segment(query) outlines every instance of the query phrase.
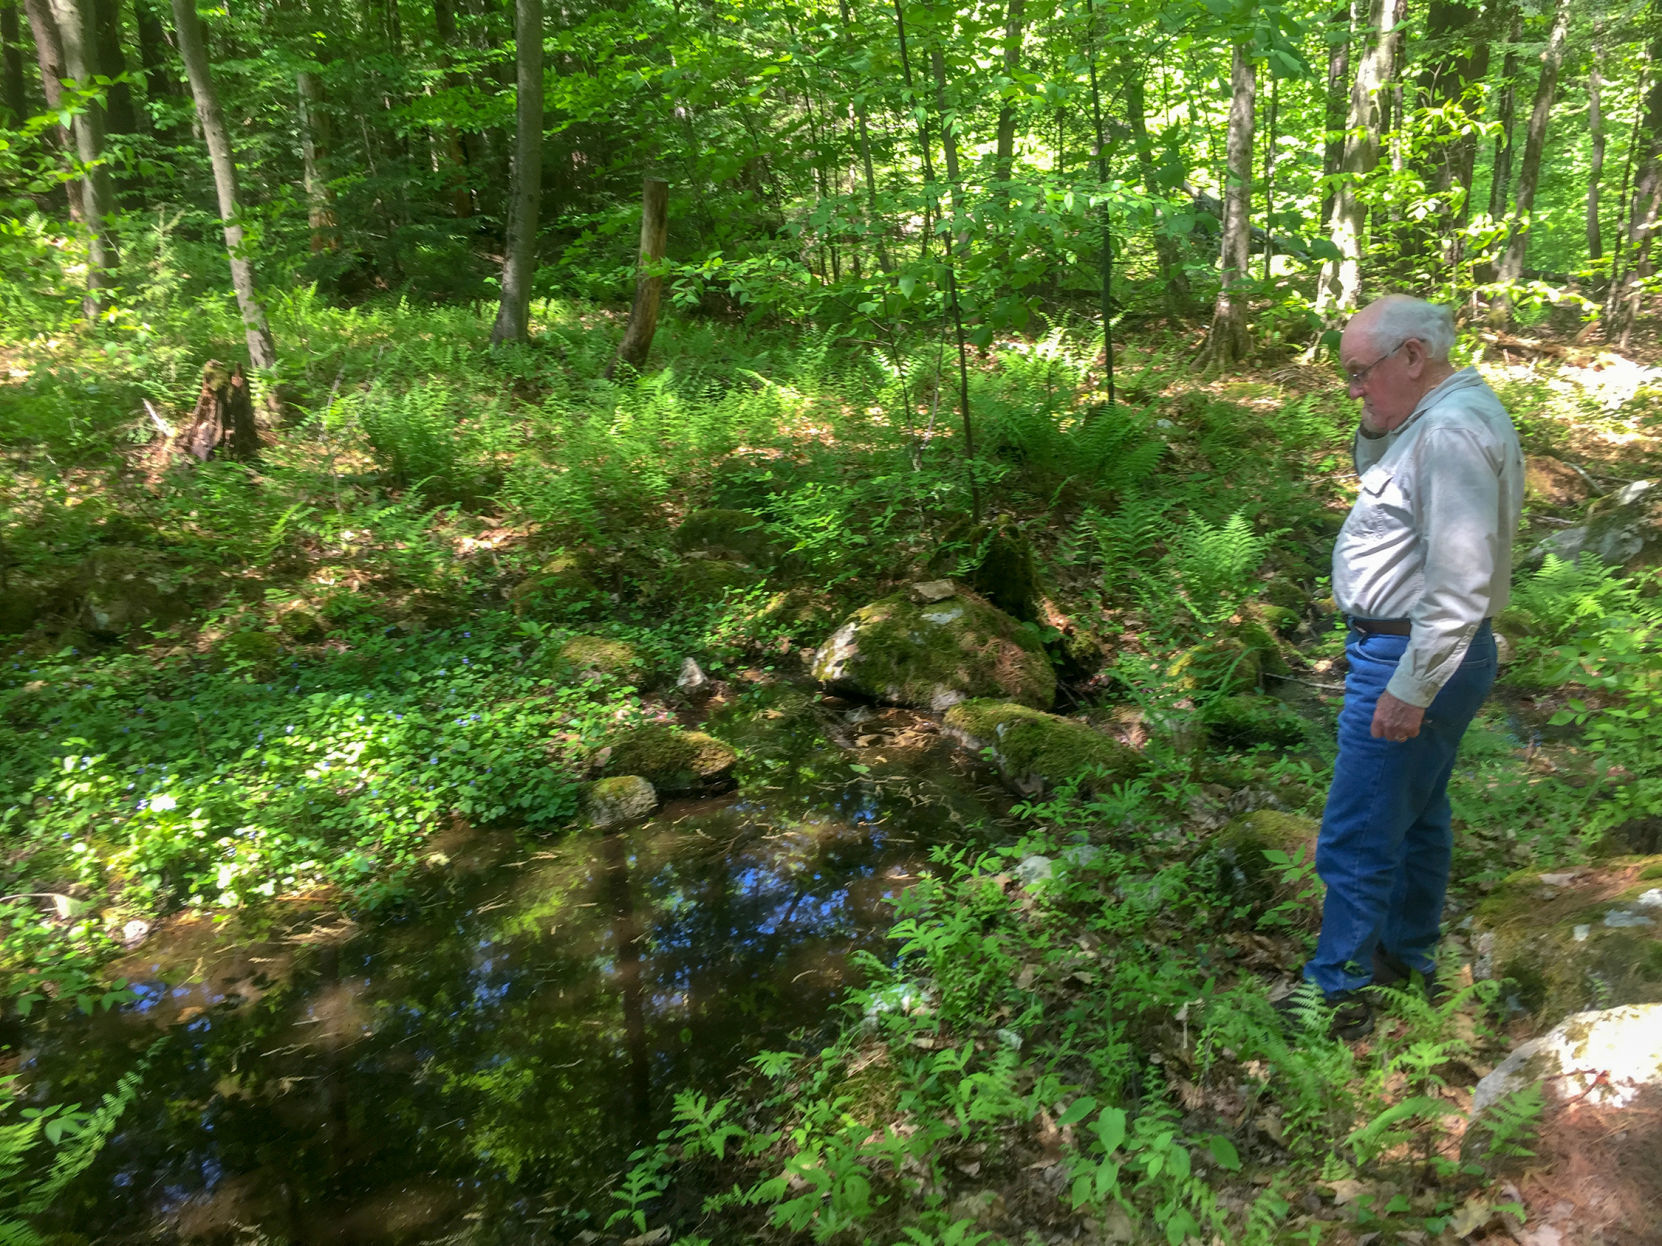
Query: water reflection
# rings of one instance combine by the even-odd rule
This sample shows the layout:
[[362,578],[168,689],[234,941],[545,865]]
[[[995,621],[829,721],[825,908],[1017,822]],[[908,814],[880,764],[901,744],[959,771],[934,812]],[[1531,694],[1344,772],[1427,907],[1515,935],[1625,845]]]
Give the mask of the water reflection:
[[[357,925],[317,913],[263,939],[230,943],[211,922],[178,923],[120,969],[140,984],[140,1001],[120,1015],[60,1024],[27,1068],[42,1096],[86,1099],[116,1079],[163,1026],[170,1032],[116,1138],[55,1212],[56,1226],[116,1241],[243,1241],[252,1227],[270,1239],[312,1243],[418,1242],[495,1225],[493,1240],[560,1242],[604,1222],[604,1185],[636,1144],[662,1127],[673,1087],[716,1089],[741,1060],[799,1028],[823,1025],[859,947],[880,951],[890,897],[914,876],[933,841],[962,840],[988,819],[971,783],[937,757],[926,768],[875,765],[865,776],[824,763],[725,802],[683,805],[630,832],[573,836],[526,855],[509,835],[454,845],[419,910],[395,922]],[[499,863],[472,869],[456,864],[469,854]]]

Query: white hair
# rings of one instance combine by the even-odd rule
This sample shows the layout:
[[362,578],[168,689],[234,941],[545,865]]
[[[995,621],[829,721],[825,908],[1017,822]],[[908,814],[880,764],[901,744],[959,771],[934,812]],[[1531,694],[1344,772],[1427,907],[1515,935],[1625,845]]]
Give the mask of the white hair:
[[1395,350],[1410,339],[1418,340],[1423,344],[1430,359],[1435,362],[1447,362],[1455,339],[1455,332],[1452,313],[1448,307],[1401,294],[1385,295],[1369,306],[1372,313],[1369,331],[1377,350]]

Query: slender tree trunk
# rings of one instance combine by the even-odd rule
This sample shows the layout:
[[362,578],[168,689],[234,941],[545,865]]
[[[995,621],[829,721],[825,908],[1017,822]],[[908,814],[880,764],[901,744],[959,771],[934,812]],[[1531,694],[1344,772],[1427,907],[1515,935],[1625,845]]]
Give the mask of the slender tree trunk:
[[[1099,209],[1102,236],[1100,246],[1100,285],[1099,302],[1104,342],[1104,366],[1109,408],[1115,406],[1115,354],[1112,330],[1113,310],[1112,284],[1113,272],[1113,241],[1111,212],[1106,197]],[[1089,50],[1089,73],[1098,182],[1106,188],[1108,180],[1108,158],[1097,71],[1097,36],[1095,15],[1089,0],[1087,0],[1087,13],[1091,26]]]
[[[644,180],[638,266],[634,300],[626,330],[618,349],[617,362],[626,364],[637,373],[644,371],[659,316],[663,279],[657,268],[665,256],[667,237],[668,182],[649,176]],[[615,364],[606,371],[609,379],[613,374]]]
[[1427,13],[1426,42],[1429,53],[1418,78],[1422,97],[1430,107],[1458,111],[1464,120],[1453,127],[1439,127],[1420,165],[1421,178],[1436,197],[1436,212],[1425,219],[1416,231],[1420,251],[1428,253],[1439,247],[1450,264],[1460,262],[1459,230],[1469,221],[1470,189],[1476,154],[1476,93],[1472,88],[1486,76],[1489,60],[1488,31],[1476,8],[1454,0],[1431,0]]
[[[1146,123],[1144,67],[1139,62],[1127,65],[1124,97],[1126,120],[1132,132],[1140,176],[1147,194],[1157,205],[1165,198],[1165,192],[1158,182],[1151,140]],[[1182,249],[1178,241],[1164,229],[1165,209],[1156,205],[1154,227],[1154,244],[1159,274],[1168,307],[1174,316],[1185,317],[1194,312],[1193,297],[1183,264]]]
[[964,211],[964,194],[960,174],[957,134],[957,118],[948,116],[945,60],[938,43],[931,50],[931,63],[934,76],[936,108],[941,127],[945,169],[948,180],[954,220],[954,228],[960,242],[967,246],[968,226]]
[[1586,215],[1588,258],[1596,267],[1603,257],[1600,214],[1601,185],[1606,153],[1606,143],[1601,106],[1602,79],[1599,66],[1602,54],[1602,29],[1595,23],[1592,60],[1588,78],[1588,94],[1589,106],[1588,121],[1591,144],[1591,155]]
[[213,172],[233,288],[239,305],[252,367],[266,371],[276,365],[276,352],[263,307],[257,294],[255,269],[247,249],[240,214],[238,183],[233,150],[210,72],[205,40],[194,0],[171,0],[179,50],[186,70]]
[[[948,309],[955,325],[960,379],[960,403],[964,443],[964,459],[971,500],[971,519],[978,522],[981,512],[979,490],[974,468],[975,452],[967,379],[967,353],[957,288],[951,231],[946,231],[944,238]],[[893,0],[903,78],[909,102],[916,104],[918,100],[915,82],[910,66],[903,4],[905,0]],[[926,111],[920,107],[917,111],[920,146],[925,181],[926,201],[938,201],[932,164],[931,145]],[[928,248],[928,232],[926,228],[924,240],[925,256]],[[938,215],[938,202],[931,202],[932,210]]]
[[1222,277],[1204,357],[1206,370],[1212,372],[1230,368],[1250,354],[1246,301],[1234,288],[1249,275],[1251,256],[1250,224],[1256,75],[1248,44],[1237,40],[1232,49],[1231,97],[1227,136],[1227,181],[1222,239]]
[[332,147],[330,118],[326,108],[322,85],[316,73],[304,69],[296,74],[302,152],[303,184],[308,207],[309,245],[313,254],[338,250],[339,241],[335,208],[335,194],[326,170]]
[[1641,67],[1635,93],[1640,97],[1629,132],[1623,163],[1623,172],[1617,201],[1616,241],[1613,248],[1610,286],[1606,293],[1605,310],[1606,336],[1613,338],[1619,331],[1618,323],[1627,274],[1628,241],[1631,236],[1631,221],[1628,210],[1631,203],[1629,195],[1634,167],[1642,141],[1641,130],[1647,109],[1649,74],[1654,62],[1648,58]]
[[995,154],[995,192],[1001,203],[1007,203],[1013,162],[1013,149],[1017,121],[1015,105],[1020,89],[1013,79],[1020,68],[1024,34],[1025,0],[1007,0],[1003,47],[1003,62],[1004,76],[1010,83],[1003,89],[1010,93],[1002,102],[998,117]]
[[[134,14],[140,60],[143,70],[147,105],[155,105],[158,101],[179,99],[180,93],[177,81],[172,71],[171,54],[164,25],[157,9],[153,7],[154,0],[134,0]],[[170,141],[176,140],[173,126],[156,128],[157,137]]]
[[[100,302],[100,291],[111,288],[119,259],[111,227],[116,208],[113,180],[102,162],[104,151],[103,108],[91,102],[74,118],[71,128],[78,158],[83,168],[83,210],[88,239],[88,311],[96,310]],[[53,0],[53,12],[63,52],[63,64],[69,78],[87,83],[94,71],[91,56],[91,31],[84,0]]]
[[1271,75],[1267,125],[1267,139],[1264,149],[1264,222],[1265,244],[1263,262],[1263,279],[1267,284],[1270,279],[1275,245],[1274,200],[1274,153],[1277,137],[1278,105],[1278,79]]
[[1366,15],[1365,41],[1352,84],[1342,176],[1339,181],[1330,224],[1330,236],[1340,258],[1324,262],[1318,282],[1316,310],[1331,325],[1354,309],[1358,304],[1366,211],[1359,192],[1362,184],[1378,167],[1382,124],[1382,94],[1393,73],[1393,34],[1394,0],[1372,0]]
[[1491,304],[1489,319],[1491,324],[1503,325],[1511,321],[1511,297],[1504,287],[1516,282],[1521,278],[1528,247],[1534,198],[1538,184],[1550,113],[1556,97],[1556,87],[1564,56],[1570,12],[1568,0],[1557,0],[1553,24],[1544,53],[1531,115],[1527,128],[1523,161],[1520,167],[1513,218],[1506,248],[1500,265],[1498,278],[1503,287]]
[[[869,130],[868,110],[864,90],[859,90],[852,106],[857,125],[858,141],[866,191],[868,220],[867,228],[875,235],[876,251],[880,270],[886,274],[892,271],[892,265],[884,239],[885,229],[880,214]],[[848,0],[837,0],[845,34],[851,42],[856,38]]]
[[[56,21],[47,0],[22,0],[35,46],[46,110],[49,114],[59,112],[62,107],[62,80],[68,76]],[[64,184],[64,193],[68,212],[72,221],[84,227],[83,181],[75,177]],[[66,156],[73,147],[68,128],[59,124],[50,126],[43,134],[43,141],[52,149]]]
[[[1662,34],[1651,40],[1649,51],[1651,81],[1644,98],[1642,126],[1637,133],[1643,148],[1638,154],[1625,250],[1627,259],[1620,289],[1612,291],[1617,313],[1611,327],[1623,351],[1629,348],[1646,281],[1656,272],[1653,247],[1662,211],[1662,77],[1656,70],[1662,63]],[[1653,0],[1650,13],[1653,30],[1662,30],[1662,0]]]
[[[443,149],[447,167],[445,178],[449,186],[451,214],[458,219],[472,217],[474,208],[469,180],[468,162],[465,147],[455,127],[446,124],[443,128]],[[443,61],[448,65],[459,43],[452,0],[434,0],[435,28]],[[458,74],[446,69],[445,84],[454,91],[464,84]]]
[[1512,167],[1518,64],[1517,46],[1522,34],[1521,15],[1514,7],[1507,39],[1507,47],[1502,66],[1502,79],[1497,120],[1499,131],[1495,138],[1489,201],[1489,217],[1498,222],[1507,215]]
[[20,127],[29,116],[20,38],[20,25],[17,14],[17,0],[0,0],[0,58],[3,62],[0,71],[3,76],[3,102],[8,114],[7,124],[14,128]]
[[1344,0],[1331,11],[1326,23],[1326,36],[1329,49],[1326,84],[1324,125],[1323,190],[1321,221],[1325,223],[1332,219],[1338,181],[1343,176],[1346,141],[1345,123],[1347,117],[1351,84],[1351,47],[1354,29],[1360,24],[1359,4],[1365,4],[1366,0]]
[[113,80],[106,92],[105,115],[105,136],[112,134],[125,135],[136,133],[138,129],[130,84],[124,81],[114,81],[124,76],[126,69],[123,47],[121,0],[85,0],[90,11],[94,52],[91,61],[97,73]]
[[503,269],[501,302],[492,334],[492,343],[529,340],[529,306],[536,259],[543,130],[543,45],[541,0],[516,0],[515,29],[517,72],[516,136],[506,256]]

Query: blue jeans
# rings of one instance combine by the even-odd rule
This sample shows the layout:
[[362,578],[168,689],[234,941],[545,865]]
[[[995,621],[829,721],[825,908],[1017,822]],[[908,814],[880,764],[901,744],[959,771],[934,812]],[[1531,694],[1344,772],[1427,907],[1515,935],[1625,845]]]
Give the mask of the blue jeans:
[[1451,807],[1446,793],[1459,742],[1496,679],[1496,645],[1487,622],[1477,632],[1459,669],[1427,708],[1420,735],[1404,743],[1372,738],[1370,731],[1376,705],[1408,644],[1408,637],[1351,632],[1346,649],[1349,665],[1338,729],[1339,753],[1318,840],[1316,869],[1326,886],[1321,932],[1314,957],[1305,965],[1304,976],[1328,995],[1366,986],[1373,977],[1372,960],[1377,948],[1430,978],[1452,857]]

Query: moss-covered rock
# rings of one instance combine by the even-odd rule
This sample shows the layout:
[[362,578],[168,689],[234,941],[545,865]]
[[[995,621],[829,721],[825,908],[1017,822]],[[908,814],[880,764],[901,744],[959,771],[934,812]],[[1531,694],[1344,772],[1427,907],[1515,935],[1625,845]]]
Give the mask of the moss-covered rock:
[[834,627],[840,618],[837,606],[827,594],[808,587],[798,587],[772,594],[750,618],[757,631],[769,637],[782,637],[794,645],[818,645]]
[[1639,480],[1625,486],[1617,492],[1599,500],[1589,508],[1584,549],[1608,564],[1632,571],[1662,563],[1662,480]]
[[1652,870],[1662,864],[1662,856],[1631,857],[1560,872],[1526,871],[1512,876],[1486,898],[1475,916],[1474,929],[1478,976],[1513,980],[1520,1003],[1548,1020],[1588,1008],[1619,1004],[1662,1002],[1662,888]]
[[764,578],[759,570],[745,563],[719,558],[684,558],[671,569],[667,584],[668,595],[675,602],[717,602],[730,590],[742,590],[759,586]]
[[943,720],[944,734],[972,753],[990,754],[1006,783],[1020,793],[1031,796],[1076,779],[1085,791],[1101,791],[1135,776],[1142,770],[1143,758],[1134,750],[1087,725],[1012,702],[978,699],[951,706]]
[[665,724],[646,724],[626,731],[612,741],[604,769],[610,775],[642,776],[660,794],[670,796],[703,794],[722,790],[729,785],[738,756],[730,746],[702,732],[680,730]]
[[644,819],[652,814],[658,806],[658,795],[652,784],[641,776],[629,774],[603,778],[585,786],[581,796],[581,808],[585,823],[597,829],[604,829]]
[[898,705],[941,711],[963,700],[979,697],[1015,701],[1034,708],[1047,708],[1055,697],[1056,677],[1037,634],[976,595],[960,589],[946,600],[921,604],[905,593],[888,596],[853,613],[813,655],[812,675],[833,690]]
[[[1257,917],[1279,907],[1292,925],[1311,930],[1319,927],[1323,889],[1313,870],[1319,823],[1313,819],[1277,810],[1262,809],[1240,816],[1224,826],[1197,857],[1195,870],[1228,904],[1248,907]],[[1286,865],[1272,860],[1269,852],[1286,856]],[[1289,867],[1301,867],[1289,877]]]
[[561,550],[548,559],[539,569],[516,586],[509,594],[510,605],[516,615],[522,616],[556,612],[563,607],[588,604],[602,592],[591,559],[578,551]]
[[682,553],[704,551],[764,568],[774,566],[782,553],[764,520],[749,511],[723,508],[710,508],[691,512],[673,534],[672,543]]
[[1219,693],[1230,695],[1252,692],[1260,686],[1263,670],[1262,651],[1250,647],[1234,636],[1224,635],[1209,640],[1181,652],[1169,667],[1168,674],[1180,688],[1189,693]]
[[284,637],[299,643],[314,643],[323,639],[328,629],[325,621],[318,612],[302,602],[290,602],[276,611],[276,625]]
[[638,687],[644,684],[648,675],[648,666],[635,646],[625,641],[593,635],[577,635],[560,646],[559,655],[561,662],[575,670],[580,678],[623,683]]
[[274,672],[283,647],[279,637],[269,632],[256,630],[243,630],[229,634],[214,645],[210,658],[210,664],[213,669],[224,670],[240,667],[249,670],[262,680],[269,679]]
[[943,535],[938,552],[930,559],[929,570],[934,575],[959,579],[998,608],[1020,621],[1037,621],[1043,593],[1031,544],[1006,518],[987,523],[958,522]]
[[189,589],[199,590],[211,575],[205,568],[181,566],[147,550],[122,547],[109,547],[96,551],[83,563],[70,590],[80,595],[75,621],[92,635],[107,639],[121,636],[143,624],[166,626],[189,617],[192,609]]
[[1219,698],[1208,703],[1201,712],[1201,719],[1212,742],[1227,748],[1243,748],[1258,744],[1289,746],[1303,742],[1306,737],[1306,721],[1295,711],[1280,701],[1261,695],[1244,693]]
[[5,592],[0,594],[0,634],[22,633],[32,628],[40,621],[46,605],[46,594],[34,586],[20,583],[14,574]]

